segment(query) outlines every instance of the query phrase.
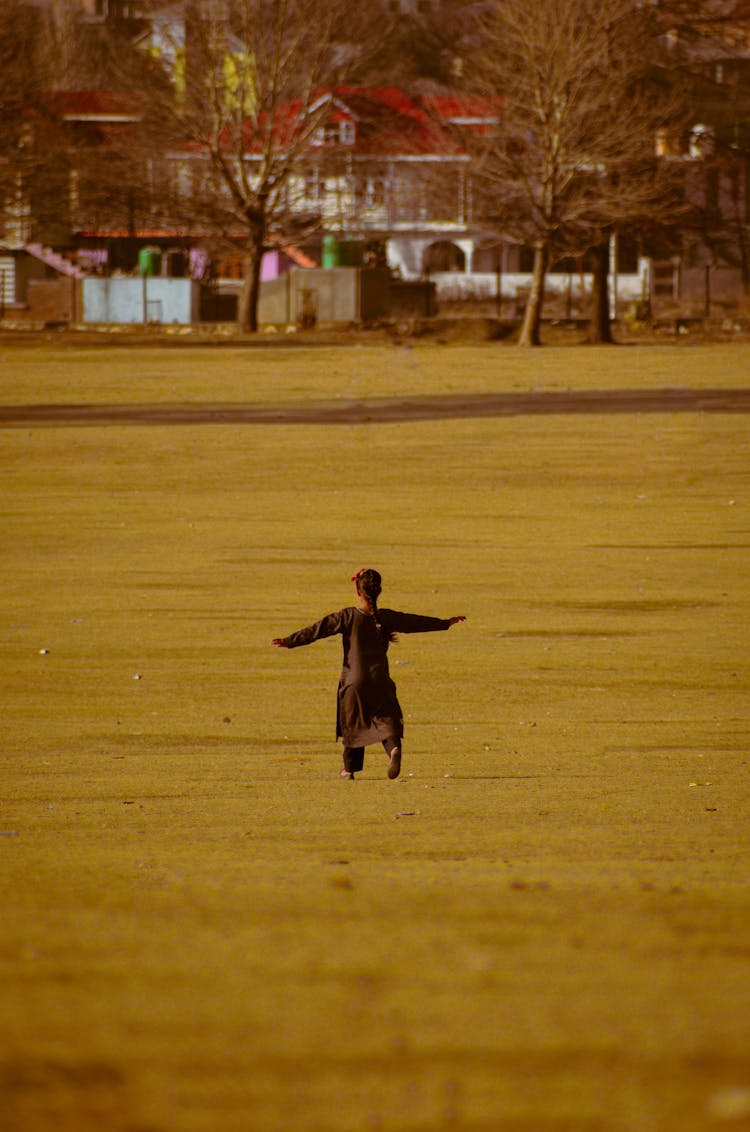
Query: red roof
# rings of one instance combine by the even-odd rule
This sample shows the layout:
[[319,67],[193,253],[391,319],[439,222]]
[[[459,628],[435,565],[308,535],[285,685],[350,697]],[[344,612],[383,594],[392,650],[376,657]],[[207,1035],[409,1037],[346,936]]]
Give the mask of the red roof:
[[423,100],[425,107],[443,120],[452,123],[462,123],[488,125],[494,123],[501,111],[504,99],[500,98],[491,99],[474,96],[428,96]]
[[[348,120],[355,124],[354,141],[349,143],[327,137],[320,148],[334,148],[362,156],[457,156],[463,152],[460,129],[482,132],[488,129],[500,111],[502,101],[466,96],[446,96],[412,97],[399,88],[387,86],[344,86],[322,91],[312,105],[322,111],[321,123],[336,126]],[[143,109],[144,97],[136,92],[106,91],[54,91],[47,96],[48,105],[57,116],[68,122],[95,123],[100,127],[137,121]],[[303,128],[309,125],[311,106],[300,101],[291,101],[276,108],[274,115],[277,146],[291,143]],[[245,128],[245,151],[251,153],[260,146],[257,127],[249,122]],[[186,148],[198,152],[201,147],[191,142]],[[224,144],[231,145],[228,133]]]
[[[497,117],[501,101],[451,97],[413,98],[397,87],[382,87],[344,86],[322,92],[312,105],[319,107],[328,99],[330,109],[321,122],[333,125],[349,120],[355,123],[355,140],[351,144],[327,139],[321,147],[346,151],[357,155],[396,156],[459,155],[462,151],[461,138],[455,127],[460,126],[474,130],[486,130]],[[285,104],[276,109],[277,143],[291,142],[309,120],[311,107],[298,101]],[[246,152],[259,148],[256,126],[248,124],[246,135]]]

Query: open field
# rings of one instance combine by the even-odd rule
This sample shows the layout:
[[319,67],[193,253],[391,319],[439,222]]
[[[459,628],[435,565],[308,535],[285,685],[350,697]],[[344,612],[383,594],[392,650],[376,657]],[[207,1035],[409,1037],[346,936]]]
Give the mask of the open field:
[[[155,423],[29,421],[20,413],[0,427],[2,617],[2,695],[0,1126],[12,1132],[734,1132],[750,1129],[750,418],[746,412],[576,412],[574,398],[564,412],[340,424]],[[750,346],[541,350],[479,347],[206,349],[11,347],[0,343],[0,406],[329,406],[335,402],[467,393],[749,388]],[[392,648],[392,669],[406,713],[404,773],[389,783],[382,751],[371,748],[360,780],[342,783],[333,732],[340,645],[332,640],[290,653],[271,649],[269,641],[351,601],[350,573],[368,563],[384,572],[384,606],[470,618],[447,633],[404,638]]]

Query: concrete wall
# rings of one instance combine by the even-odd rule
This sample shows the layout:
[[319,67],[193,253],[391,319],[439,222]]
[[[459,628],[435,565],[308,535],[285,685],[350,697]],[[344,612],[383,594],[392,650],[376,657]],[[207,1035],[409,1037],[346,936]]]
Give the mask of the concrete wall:
[[679,275],[679,297],[681,302],[690,304],[708,314],[713,304],[729,307],[737,305],[741,301],[743,294],[742,274],[740,268],[707,266],[705,267],[682,269]]
[[277,325],[285,324],[312,325],[323,323],[337,323],[342,324],[373,321],[389,316],[391,300],[388,271],[345,267],[333,268],[293,269],[276,280],[267,280],[262,283],[259,310],[259,323]]
[[280,325],[294,324],[296,320],[296,311],[293,305],[292,285],[295,271],[291,271],[277,278],[262,280],[258,312],[258,319],[260,324]]
[[361,273],[357,268],[340,268],[316,268],[294,273],[294,289],[297,300],[295,314],[296,319],[301,322],[303,311],[313,313],[317,322],[351,323],[360,319],[359,286]]
[[55,279],[29,281],[27,295],[28,316],[35,321],[69,323],[78,321],[81,304],[81,281],[67,276],[62,276]]
[[200,284],[185,278],[175,278],[129,276],[105,278],[90,277],[83,280],[83,323],[117,323],[136,324],[153,323],[186,325],[199,320]]

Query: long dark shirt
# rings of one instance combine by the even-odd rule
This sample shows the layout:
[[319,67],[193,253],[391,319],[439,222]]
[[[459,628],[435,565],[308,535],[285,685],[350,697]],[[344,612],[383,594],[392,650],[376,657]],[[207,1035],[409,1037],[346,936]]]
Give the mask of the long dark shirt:
[[337,694],[336,734],[349,747],[363,746],[392,737],[403,737],[403,714],[397,698],[396,687],[390,675],[388,661],[388,645],[390,635],[447,630],[450,626],[450,620],[383,609],[378,610],[380,629],[371,615],[356,607],[348,607],[324,617],[315,623],[284,638],[285,647],[294,648],[340,633],[343,644],[343,663]]

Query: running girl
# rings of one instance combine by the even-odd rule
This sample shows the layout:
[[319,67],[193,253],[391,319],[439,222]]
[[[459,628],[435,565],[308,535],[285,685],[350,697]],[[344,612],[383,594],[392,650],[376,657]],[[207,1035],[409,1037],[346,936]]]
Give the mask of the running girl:
[[273,639],[272,645],[282,648],[295,648],[340,633],[343,643],[343,663],[337,697],[337,737],[343,740],[343,766],[340,777],[352,780],[363,769],[365,746],[381,741],[389,758],[388,777],[395,780],[400,774],[403,731],[403,714],[396,695],[396,687],[389,673],[388,648],[397,633],[413,633],[445,630],[466,619],[463,615],[444,619],[405,613],[377,607],[382,585],[381,575],[374,569],[361,569],[352,578],[356,585],[358,604],[328,615],[317,622],[286,637]]

